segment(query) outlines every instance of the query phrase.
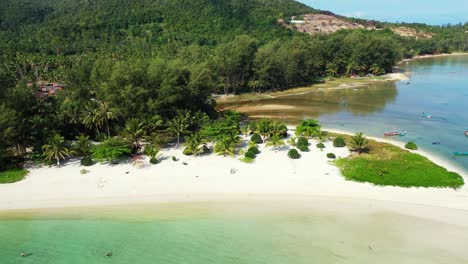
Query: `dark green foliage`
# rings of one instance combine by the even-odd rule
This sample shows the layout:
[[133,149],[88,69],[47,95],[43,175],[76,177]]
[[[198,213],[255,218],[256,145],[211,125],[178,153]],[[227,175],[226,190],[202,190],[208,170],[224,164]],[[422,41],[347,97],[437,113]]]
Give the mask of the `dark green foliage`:
[[323,143],[319,143],[315,146],[320,149],[324,149],[325,147],[325,145]]
[[248,152],[251,152],[255,154],[259,154],[260,152],[257,147],[250,147],[248,150]]
[[327,158],[332,159],[336,159],[336,155],[333,153],[327,153]]
[[415,150],[419,149],[417,148],[419,147],[415,144],[417,143],[412,142],[408,142],[405,146],[406,149]]
[[346,145],[345,141],[343,137],[336,137],[333,141],[333,146],[336,147],[345,147]]
[[257,144],[262,144],[263,142],[263,141],[260,135],[256,133],[252,135],[251,140],[253,142]]
[[93,147],[92,154],[93,158],[102,163],[106,161],[112,163],[116,161],[119,157],[130,154],[132,150],[131,149],[129,144],[125,140],[118,138],[109,138],[100,144]]
[[301,137],[297,139],[297,141],[296,145],[299,146],[309,146],[309,143],[307,138]]
[[245,153],[245,157],[248,158],[254,159],[256,158],[256,154],[254,152],[248,151]]
[[310,151],[309,147],[305,145],[301,145],[296,147],[302,152],[306,152]]
[[304,152],[308,152],[310,150],[309,147],[309,143],[307,138],[301,137],[297,140],[296,146],[300,151]]
[[172,160],[175,162],[179,161],[178,160],[175,156],[172,156]]
[[302,156],[299,153],[296,149],[292,149],[288,151],[288,157],[292,159],[298,159]]
[[92,158],[88,156],[86,157],[85,157],[80,160],[80,164],[83,166],[92,166],[94,164]]
[[160,159],[156,158],[151,158],[150,161],[151,164],[158,164],[162,161]]

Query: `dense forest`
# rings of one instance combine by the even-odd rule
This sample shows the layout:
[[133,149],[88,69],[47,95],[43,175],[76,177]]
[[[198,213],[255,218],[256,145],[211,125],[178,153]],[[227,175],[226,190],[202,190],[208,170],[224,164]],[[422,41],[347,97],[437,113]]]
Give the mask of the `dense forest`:
[[[72,140],[82,134],[100,142],[115,135],[127,135],[132,130],[148,136],[159,134],[179,137],[187,131],[199,129],[201,123],[217,117],[212,93],[260,92],[310,84],[329,76],[379,74],[388,73],[399,60],[416,55],[468,50],[467,39],[468,24],[439,27],[420,25],[404,25],[436,34],[430,39],[418,39],[398,36],[388,29],[374,30],[339,31],[333,34],[311,36],[293,31],[278,23],[278,18],[287,20],[294,15],[318,12],[311,8],[291,0],[65,0],[28,1],[24,0],[0,0],[0,169],[4,169],[28,153],[42,155],[44,147],[61,138]],[[52,96],[38,96],[38,81],[64,83],[65,89]]]

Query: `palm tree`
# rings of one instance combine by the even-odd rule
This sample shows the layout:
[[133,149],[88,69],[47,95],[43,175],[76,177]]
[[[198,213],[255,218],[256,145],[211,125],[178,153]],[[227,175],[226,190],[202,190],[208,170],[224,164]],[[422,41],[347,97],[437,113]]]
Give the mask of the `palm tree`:
[[368,150],[368,143],[369,143],[367,139],[361,131],[360,133],[358,133],[354,136],[352,138],[351,145],[354,151],[355,151],[359,154],[360,154]]
[[126,122],[123,134],[124,134],[125,138],[132,144],[134,150],[137,150],[139,147],[139,142],[141,138],[144,134],[145,133],[144,128],[144,123],[138,119],[134,118],[132,118]]
[[272,131],[272,124],[271,120],[265,119],[261,120],[256,123],[256,133],[257,133],[262,137],[263,143],[265,143],[268,137],[271,135]]
[[189,116],[179,113],[178,115],[168,122],[168,128],[170,132],[177,136],[177,148],[180,144],[180,136],[188,132],[188,129],[190,125],[190,121]]
[[214,152],[219,155],[228,156],[226,155],[234,156],[235,154],[235,146],[231,140],[228,136],[224,136],[219,140],[217,141],[214,147]]
[[146,127],[147,133],[148,135],[153,133],[157,131],[163,124],[163,119],[158,115],[154,115],[146,121]]
[[56,160],[57,162],[57,166],[60,166],[60,160],[64,160],[66,157],[70,156],[69,149],[63,145],[65,141],[63,137],[58,134],[54,134],[49,140],[47,145],[42,146],[43,154],[47,160]]
[[296,127],[296,136],[303,136],[309,138],[310,138],[314,135],[320,130],[320,126],[317,120],[309,119],[307,120],[305,120],[301,121],[300,125]]
[[99,111],[98,110],[94,103],[90,103],[85,106],[84,110],[81,114],[81,121],[86,128],[90,130],[95,130],[96,134],[99,134],[100,127],[101,129],[103,125],[103,121],[100,117]]
[[319,141],[321,143],[325,142],[327,139],[328,134],[325,131],[319,130],[315,133],[315,135]]
[[85,157],[89,157],[91,154],[91,148],[92,146],[89,136],[81,135],[76,137],[77,142],[76,140],[72,145],[72,152],[70,152],[74,155]]
[[161,154],[159,154],[161,149],[158,145],[150,144],[146,146],[144,152],[147,156],[149,156],[152,161],[152,163],[159,163],[158,161],[161,156]]
[[186,137],[185,140],[184,145],[192,152],[194,156],[196,156],[202,152],[202,145],[206,143],[205,139],[203,139],[202,135],[199,133],[195,133],[190,136]]
[[244,137],[245,137],[249,136],[251,132],[250,127],[248,124],[244,124],[246,125],[242,125],[240,128],[240,130]]
[[297,137],[292,137],[288,140],[288,144],[289,144],[294,147],[297,145]]
[[100,121],[106,125],[106,128],[108,137],[110,137],[110,129],[109,122],[114,119],[115,119],[115,110],[110,108],[108,104],[105,102],[101,102],[99,103],[98,112]]
[[279,134],[274,134],[276,135],[271,136],[269,142],[267,142],[266,146],[272,146],[276,151],[278,147],[284,145],[285,143],[283,139],[281,138]]
[[272,122],[271,127],[272,133],[280,136],[284,136],[287,132],[287,130],[288,130],[286,125],[279,121],[276,120]]

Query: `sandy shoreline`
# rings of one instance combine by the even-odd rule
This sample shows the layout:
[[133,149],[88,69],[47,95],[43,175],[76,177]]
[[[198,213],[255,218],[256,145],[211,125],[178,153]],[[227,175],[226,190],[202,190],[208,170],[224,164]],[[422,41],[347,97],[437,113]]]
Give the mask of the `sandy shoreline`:
[[[331,142],[327,142],[325,151],[318,150],[312,141],[311,151],[303,154],[300,160],[290,160],[287,156],[287,147],[278,151],[261,146],[261,153],[254,164],[243,164],[236,158],[212,155],[200,157],[190,157],[182,155],[182,149],[163,149],[164,161],[157,165],[150,166],[147,159],[143,168],[137,168],[131,164],[107,165],[98,164],[86,168],[90,172],[83,175],[78,161],[71,161],[61,168],[51,167],[32,168],[28,177],[24,180],[15,184],[0,185],[0,210],[2,214],[35,209],[68,208],[102,207],[169,203],[238,201],[273,200],[294,200],[314,203],[321,200],[358,202],[379,208],[407,214],[412,211],[441,212],[448,210],[462,214],[468,214],[468,188],[464,187],[458,190],[451,189],[382,187],[369,184],[345,181],[338,168],[331,164],[325,154],[331,152],[342,158],[350,154],[347,148],[334,148]],[[428,157],[433,161],[455,172],[455,168],[434,157]],[[180,161],[172,162],[171,156],[179,157]],[[444,213],[442,219],[449,217]]]
[[419,55],[412,57],[414,58],[405,59],[399,62],[398,64],[415,60],[431,58],[443,57],[458,56],[467,56],[468,54],[468,53],[458,52],[454,52],[456,53],[452,53],[448,54],[448,53],[432,55]]

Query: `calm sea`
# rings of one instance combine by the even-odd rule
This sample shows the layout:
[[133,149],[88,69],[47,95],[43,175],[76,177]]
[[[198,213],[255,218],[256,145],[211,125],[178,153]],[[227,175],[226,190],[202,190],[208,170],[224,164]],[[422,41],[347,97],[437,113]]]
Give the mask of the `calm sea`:
[[[0,264],[30,263],[41,264],[95,264],[108,263],[131,264],[161,263],[168,264],[194,263],[199,264],[236,264],[333,263],[412,263],[452,263],[468,263],[466,244],[467,226],[448,225],[444,223],[377,210],[363,210],[342,200],[340,209],[308,207],[307,203],[313,204],[320,201],[309,200],[304,202],[273,202],[176,204],[113,209],[81,209],[17,214],[0,217]],[[20,257],[21,250],[26,253],[26,257]],[[106,256],[111,251],[113,256]]]

